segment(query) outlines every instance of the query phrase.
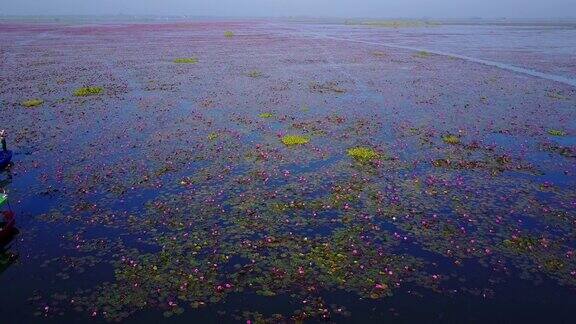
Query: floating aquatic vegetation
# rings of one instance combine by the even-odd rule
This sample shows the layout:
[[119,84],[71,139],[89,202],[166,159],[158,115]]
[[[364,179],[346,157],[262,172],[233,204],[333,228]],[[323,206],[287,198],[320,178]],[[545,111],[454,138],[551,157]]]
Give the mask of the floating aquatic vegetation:
[[436,167],[456,169],[481,169],[487,167],[487,165],[485,162],[479,161],[452,160],[448,159],[436,159],[431,163]]
[[32,99],[21,102],[21,105],[27,108],[30,108],[39,106],[43,104],[45,102],[41,99]]
[[414,57],[421,58],[426,58],[430,57],[431,53],[430,53],[426,51],[419,51],[414,54]]
[[225,37],[230,38],[234,37],[235,35],[235,33],[231,31],[225,31],[224,34]]
[[548,132],[549,135],[563,137],[561,136],[566,136],[566,132],[562,130],[556,129],[549,129]]
[[504,245],[517,252],[522,252],[520,253],[528,252],[532,250],[536,247],[538,243],[536,239],[532,237],[526,236],[520,236],[518,237],[512,237],[514,238],[504,240]]
[[90,96],[98,95],[102,93],[104,89],[102,87],[98,87],[93,86],[89,87],[85,87],[79,88],[75,90],[74,95],[79,97]]
[[339,86],[339,83],[334,81],[330,81],[330,82],[321,83],[317,82],[312,82],[309,84],[309,88],[311,92],[324,93],[332,92],[337,93],[345,93],[346,91],[347,90]]
[[208,137],[208,140],[212,141],[218,138],[219,136],[220,135],[216,132],[211,132],[213,133],[208,134],[207,139]]
[[549,91],[548,90],[547,95],[550,99],[551,98],[559,100],[564,100],[568,99],[568,97],[564,95],[561,91],[553,90]]
[[258,116],[261,118],[270,118],[274,117],[274,114],[270,112],[263,112],[265,113],[260,113]]
[[174,63],[181,64],[196,64],[200,61],[195,57],[191,57],[187,58],[177,58],[173,60]]
[[302,145],[306,144],[310,142],[310,138],[305,136],[297,135],[284,135],[281,140],[284,145],[289,146],[293,146]]
[[257,70],[252,70],[250,71],[246,74],[246,75],[252,78],[258,78],[262,76],[263,75],[261,71]]
[[356,147],[348,149],[347,152],[348,156],[349,156],[360,162],[368,162],[372,160],[380,158],[380,154],[375,150],[369,147],[365,147],[359,146],[361,147]]
[[443,136],[442,135],[442,140],[446,143],[451,145],[455,145],[460,144],[460,137],[456,135],[448,134]]
[[563,146],[554,144],[546,143],[542,145],[544,150],[561,155],[566,157],[575,158],[576,156],[576,150],[568,146]]

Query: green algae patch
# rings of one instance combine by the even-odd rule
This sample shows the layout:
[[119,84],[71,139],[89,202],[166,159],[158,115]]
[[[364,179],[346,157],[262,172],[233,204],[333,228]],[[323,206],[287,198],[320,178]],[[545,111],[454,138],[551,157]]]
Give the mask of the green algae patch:
[[89,96],[98,95],[102,93],[104,89],[101,87],[81,87],[83,88],[78,88],[74,93],[75,96],[82,97]]
[[39,106],[43,104],[45,102],[41,99],[32,99],[21,102],[21,105],[27,108],[31,108]]
[[460,139],[458,136],[450,134],[442,136],[442,140],[446,143],[451,145],[455,145],[460,144]]
[[289,146],[293,146],[302,145],[306,144],[310,142],[310,138],[305,136],[297,135],[287,135],[281,138],[281,140],[284,145]]
[[348,149],[347,154],[351,157],[360,162],[368,162],[372,160],[377,159],[381,156],[380,155],[379,153],[373,149],[368,147],[356,147]]
[[260,113],[258,116],[261,118],[270,118],[274,117],[274,114],[270,112],[263,112],[265,113]]
[[188,58],[177,58],[173,60],[174,63],[179,64],[196,64],[198,63],[198,59],[195,57],[190,57]]
[[225,37],[230,38],[234,37],[235,36],[234,32],[230,31],[225,31],[224,34]]
[[219,134],[215,132],[211,132],[213,133],[208,134],[207,139],[210,141],[216,140],[219,136]]
[[549,131],[548,129],[548,134],[552,136],[558,136],[563,137],[561,136],[566,136],[566,132],[562,130],[554,129],[550,129]]

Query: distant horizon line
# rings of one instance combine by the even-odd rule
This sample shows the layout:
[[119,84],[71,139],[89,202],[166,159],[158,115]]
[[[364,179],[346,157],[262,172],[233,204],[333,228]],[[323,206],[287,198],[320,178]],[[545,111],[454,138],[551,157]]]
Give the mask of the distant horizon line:
[[398,16],[352,16],[348,17],[342,16],[310,16],[306,15],[264,16],[260,15],[252,16],[244,16],[196,15],[187,15],[169,14],[165,15],[147,14],[129,14],[125,13],[107,14],[6,14],[0,13],[0,17],[5,18],[69,18],[73,17],[78,18],[105,18],[109,17],[148,18],[181,18],[226,19],[318,19],[336,19],[343,20],[368,19],[425,20],[514,20],[518,21],[539,20],[576,20],[576,16],[556,17],[527,17],[521,18],[500,16],[502,17],[482,17],[478,16],[460,17],[432,17],[422,16],[418,17]]

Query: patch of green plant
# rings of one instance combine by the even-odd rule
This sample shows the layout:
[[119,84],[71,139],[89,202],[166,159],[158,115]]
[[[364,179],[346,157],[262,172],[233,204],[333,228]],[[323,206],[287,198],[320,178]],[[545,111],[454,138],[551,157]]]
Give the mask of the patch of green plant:
[[356,147],[348,149],[347,154],[351,157],[360,162],[367,162],[372,160],[377,159],[381,156],[379,153],[373,149],[368,147]]
[[532,237],[526,236],[522,236],[524,237],[515,237],[511,239],[507,239],[503,242],[505,246],[506,246],[512,250],[519,253],[523,253],[528,252],[532,250],[536,247],[538,243],[536,239]]
[[414,54],[414,57],[423,58],[428,58],[431,54],[429,52],[425,51],[419,51]]
[[214,132],[211,133],[207,136],[208,140],[212,141],[218,138],[219,137],[218,133]]
[[563,100],[568,98],[561,93],[562,92],[556,91],[549,91],[547,94],[548,98],[549,97],[554,99]]
[[234,37],[235,36],[234,32],[230,31],[225,31],[224,34],[225,37],[230,38]]
[[554,136],[566,136],[566,132],[562,130],[554,129],[550,129],[549,131],[548,129],[548,134]]
[[27,108],[30,108],[39,106],[43,104],[45,102],[41,99],[32,99],[21,102],[21,105]]
[[86,96],[89,96],[98,95],[102,93],[104,89],[101,87],[83,87],[78,89],[74,92],[75,97],[76,96],[82,97]]
[[198,59],[195,57],[192,57],[188,58],[177,58],[172,62],[179,64],[196,64],[198,63]]
[[260,113],[258,116],[261,118],[270,118],[274,117],[274,114],[270,112],[263,112],[265,113]]
[[309,88],[311,92],[324,93],[332,92],[337,93],[345,93],[347,89],[340,87],[338,83],[333,81],[329,82],[321,83],[314,81],[309,84]]
[[565,266],[564,262],[560,259],[554,258],[555,259],[550,259],[545,261],[544,264],[544,268],[549,271],[552,272],[556,272],[560,270]]
[[297,135],[285,135],[281,140],[283,144],[287,146],[291,146],[302,145],[306,144],[310,142],[310,138],[305,136]]
[[258,70],[252,70],[248,72],[247,75],[248,76],[252,78],[257,78],[262,76],[262,72],[261,72]]
[[456,145],[460,143],[460,139],[458,136],[450,134],[442,136],[442,140],[446,143],[452,145]]

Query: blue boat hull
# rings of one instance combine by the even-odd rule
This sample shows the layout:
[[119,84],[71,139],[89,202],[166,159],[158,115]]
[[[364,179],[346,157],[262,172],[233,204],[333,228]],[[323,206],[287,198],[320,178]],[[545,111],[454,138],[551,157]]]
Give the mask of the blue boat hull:
[[12,158],[12,151],[0,151],[0,170],[4,169],[10,162]]

